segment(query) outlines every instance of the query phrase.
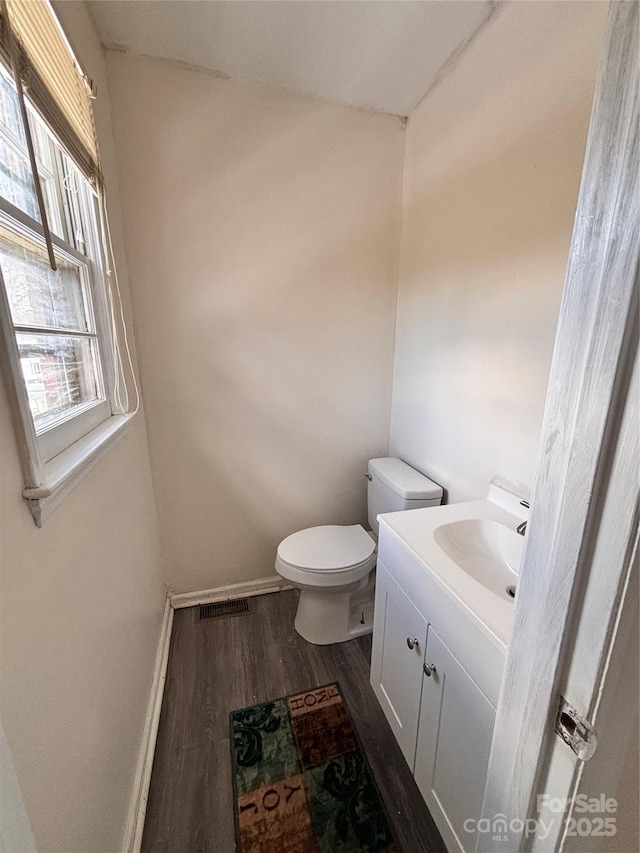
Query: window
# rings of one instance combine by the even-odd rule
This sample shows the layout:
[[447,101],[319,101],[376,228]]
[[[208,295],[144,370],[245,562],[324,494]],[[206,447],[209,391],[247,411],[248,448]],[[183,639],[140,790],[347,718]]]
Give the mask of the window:
[[50,269],[23,132],[19,120],[15,88],[6,70],[0,67],[0,166],[0,266],[42,461],[47,462],[111,414],[104,377],[104,361],[101,344],[108,336],[108,330],[98,330],[97,291],[103,287],[95,194],[87,181],[65,154],[34,109],[28,108],[58,271]]
[[[25,495],[39,525],[105,448],[121,433],[129,418],[119,405],[123,380],[115,329],[114,312],[106,279],[101,205],[96,189],[97,181],[89,179],[91,157],[70,157],[75,146],[65,144],[71,133],[64,117],[50,120],[55,110],[36,86],[45,108],[25,98],[28,123],[43,199],[44,217],[37,193],[16,83],[7,65],[0,59],[0,285],[0,308],[6,355],[13,382],[16,421],[25,464]],[[45,15],[54,15],[45,0],[35,0]],[[2,21],[1,46],[6,46],[6,22]],[[12,0],[12,7],[20,11],[20,0]],[[71,58],[71,72],[76,73],[75,57]],[[54,133],[57,121],[65,132]],[[50,233],[50,245],[46,244],[46,224]]]

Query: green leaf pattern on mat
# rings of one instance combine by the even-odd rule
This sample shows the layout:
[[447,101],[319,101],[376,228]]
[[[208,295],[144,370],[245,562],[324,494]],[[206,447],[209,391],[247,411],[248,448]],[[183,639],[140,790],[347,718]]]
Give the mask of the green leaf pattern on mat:
[[269,783],[283,779],[300,772],[300,768],[289,722],[287,706],[283,699],[235,712],[232,718],[233,741],[237,771],[238,794],[247,793]]
[[313,769],[305,773],[310,810],[321,850],[346,852],[357,851],[385,851],[393,842],[392,833],[380,805],[378,795],[361,752],[357,751],[342,755],[330,761],[326,766]]

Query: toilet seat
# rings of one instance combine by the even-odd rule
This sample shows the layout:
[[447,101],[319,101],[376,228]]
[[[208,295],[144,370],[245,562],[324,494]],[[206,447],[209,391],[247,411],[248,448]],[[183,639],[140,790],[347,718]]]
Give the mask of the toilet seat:
[[325,525],[305,529],[292,534],[282,541],[277,550],[278,557],[284,562],[302,570],[334,572],[348,570],[368,560],[375,552],[375,541],[361,525]]
[[360,525],[347,526],[325,525],[296,532],[281,542],[277,550],[276,569],[281,576],[295,583],[310,587],[341,587],[358,581],[367,576],[376,563],[376,543],[372,536]]

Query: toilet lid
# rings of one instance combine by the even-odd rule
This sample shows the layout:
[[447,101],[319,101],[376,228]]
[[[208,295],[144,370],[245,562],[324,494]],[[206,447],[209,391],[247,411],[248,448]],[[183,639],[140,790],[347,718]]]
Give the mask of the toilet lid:
[[348,568],[365,561],[373,555],[376,546],[374,540],[361,525],[343,526],[321,526],[310,528],[294,533],[282,541],[278,548],[278,555],[283,561],[300,569],[334,571]]

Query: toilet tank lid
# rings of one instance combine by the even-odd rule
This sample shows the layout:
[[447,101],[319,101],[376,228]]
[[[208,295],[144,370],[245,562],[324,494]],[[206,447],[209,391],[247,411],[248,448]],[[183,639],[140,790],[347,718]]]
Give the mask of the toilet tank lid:
[[377,458],[369,461],[369,473],[377,478],[396,494],[407,500],[428,500],[442,498],[443,488],[398,458]]

